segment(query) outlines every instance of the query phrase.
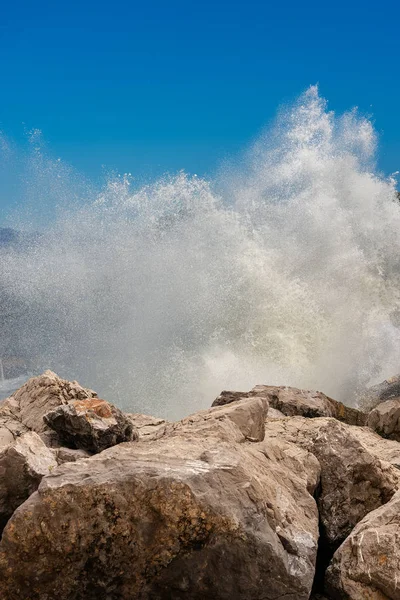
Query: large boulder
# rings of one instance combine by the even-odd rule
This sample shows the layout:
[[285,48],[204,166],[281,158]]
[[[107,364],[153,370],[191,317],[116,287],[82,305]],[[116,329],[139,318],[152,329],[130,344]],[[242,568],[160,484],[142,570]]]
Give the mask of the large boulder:
[[18,437],[6,446],[0,449],[0,532],[14,511],[37,489],[42,477],[49,474],[57,465],[55,456],[51,449],[47,448],[38,435],[33,432],[27,432]]
[[400,491],[393,496],[390,502],[370,513],[357,525],[349,536],[336,552],[327,573],[326,580],[326,590],[330,597],[341,599],[362,600],[366,599],[377,600],[400,599]]
[[223,391],[214,401],[212,406],[221,406],[247,398],[257,397],[266,399],[271,407],[287,416],[301,416],[310,418],[321,417],[332,417],[352,425],[365,425],[367,417],[365,413],[330,398],[321,392],[304,390],[290,387],[276,386],[258,385],[248,392],[241,392]]
[[382,403],[377,406],[369,413],[367,423],[369,427],[384,437],[395,440],[398,442],[400,441],[400,398],[393,398]]
[[104,449],[123,442],[138,440],[138,433],[131,420],[115,406],[101,399],[93,398],[89,399],[71,401],[67,404],[60,405],[44,415],[43,419],[47,426],[56,432],[60,440],[67,446],[82,449],[94,453],[100,452]]
[[247,441],[257,442],[264,440],[265,430],[265,423],[268,412],[268,401],[264,398],[244,398],[231,404],[213,407],[193,414],[177,422],[170,423],[159,429],[154,438],[168,437],[178,435],[197,436],[213,436],[226,441],[234,441],[240,443]]
[[384,448],[386,440],[381,439],[380,448],[371,438],[377,437],[367,429],[363,439],[363,428],[347,425],[332,418],[321,418],[309,419],[301,417],[292,417],[285,419],[266,421],[266,439],[274,438],[287,440],[314,454],[321,466],[321,484],[318,497],[318,502],[323,534],[329,547],[335,548],[348,536],[355,525],[368,513],[389,501],[398,488],[400,480],[400,473],[392,462],[400,458],[400,451],[395,459],[391,441],[387,460]]
[[188,435],[183,431],[158,441],[121,444],[85,460],[63,465],[42,480],[38,490],[16,511],[6,527],[0,545],[0,597],[4,600],[31,599],[86,600],[134,598],[141,600],[173,600],[187,598],[191,600],[269,600],[280,598],[287,600],[307,600],[311,594],[318,540],[318,515],[313,493],[319,477],[319,462],[307,452],[283,440],[272,439],[259,443],[234,444],[211,437]]
[[76,381],[71,382],[63,379],[51,371],[47,370],[41,375],[30,379],[0,406],[0,416],[6,411],[11,414],[27,428],[38,433],[48,446],[60,446],[59,441],[43,420],[44,415],[54,408],[72,401],[98,397],[96,393],[79,385]]

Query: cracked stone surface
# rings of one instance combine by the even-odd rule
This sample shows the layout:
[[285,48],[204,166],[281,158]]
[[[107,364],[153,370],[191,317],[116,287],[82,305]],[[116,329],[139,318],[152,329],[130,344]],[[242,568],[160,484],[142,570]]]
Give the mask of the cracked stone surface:
[[353,600],[362,600],[366,599],[379,600],[398,600],[400,596],[400,492],[397,492],[387,504],[369,513],[354,529],[350,535],[336,552],[327,573],[326,582],[327,592],[334,598],[349,598]]
[[[62,465],[42,480],[38,489],[14,514],[6,526],[0,545],[0,597],[4,600],[56,598],[60,600],[86,600],[134,598],[141,600],[170,600],[188,598],[192,600],[272,600],[308,600],[314,576],[318,537],[318,513],[313,494],[319,481],[320,465],[312,454],[284,440],[246,441],[246,434],[258,432],[259,418],[266,419],[265,404],[258,399],[245,410],[253,411],[253,425],[244,424],[244,406],[235,415],[227,406],[183,421],[172,432],[158,440],[119,444],[88,459]],[[226,439],[217,437],[222,432]]]

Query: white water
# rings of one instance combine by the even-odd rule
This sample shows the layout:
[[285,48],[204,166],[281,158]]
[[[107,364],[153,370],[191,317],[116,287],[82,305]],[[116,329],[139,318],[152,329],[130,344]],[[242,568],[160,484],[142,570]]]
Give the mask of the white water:
[[[59,211],[59,217],[47,230],[41,244],[27,253],[5,253],[1,261],[0,283],[22,306],[9,326],[28,355],[36,359],[37,369],[51,368],[67,378],[76,378],[126,409],[176,417],[209,405],[221,389],[248,389],[258,383],[284,384],[317,389],[350,403],[356,388],[400,372],[400,333],[396,326],[400,312],[400,208],[395,199],[394,181],[374,172],[375,137],[371,124],[353,111],[338,118],[328,110],[313,86],[295,104],[281,113],[276,123],[235,166],[223,169],[213,182],[180,173],[138,190],[125,178],[112,178],[94,200]],[[63,198],[69,201],[66,170],[36,151],[31,185],[61,186]]]

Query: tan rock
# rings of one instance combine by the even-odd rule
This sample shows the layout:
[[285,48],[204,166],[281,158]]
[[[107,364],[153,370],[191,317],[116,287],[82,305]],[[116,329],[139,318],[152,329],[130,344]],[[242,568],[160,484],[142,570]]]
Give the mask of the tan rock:
[[382,403],[375,407],[368,415],[367,425],[382,436],[393,440],[400,441],[400,398],[393,398]]
[[81,459],[89,458],[92,454],[82,449],[73,449],[66,447],[60,447],[53,450],[53,451],[57,461],[57,464],[61,465],[67,462],[75,462]]
[[141,600],[158,600],[186,597],[192,600],[269,600],[280,598],[287,600],[307,600],[311,593],[318,538],[318,516],[315,502],[311,494],[318,479],[320,465],[312,455],[282,440],[270,440],[260,443],[231,444],[214,438],[188,435],[180,433],[157,441],[120,444],[86,460],[60,466],[54,474],[44,478],[38,490],[14,514],[4,531],[0,546],[0,597],[4,600],[56,598],[60,600],[88,600],[134,598]]
[[326,582],[327,592],[335,598],[349,598],[353,600],[386,600],[390,599],[399,600],[400,594],[400,492],[397,492],[387,504],[369,513],[354,529],[349,536],[336,552],[327,573]]
[[[321,466],[321,488],[318,500],[321,520],[328,543],[335,546],[345,539],[352,529],[366,514],[389,501],[399,486],[400,472],[393,465],[395,459],[392,444],[385,459],[384,442],[377,448],[376,437],[367,429],[363,438],[363,428],[347,425],[332,418],[321,418],[309,419],[302,417],[293,417],[279,420],[266,421],[266,438],[285,439],[314,454]],[[371,433],[373,440],[371,444]]]
[[395,441],[382,438],[381,436],[367,427],[355,427],[351,429],[352,435],[356,437],[372,454],[380,459],[393,465],[396,469],[400,470],[400,444]]
[[91,390],[82,387],[76,382],[71,382],[62,379],[52,372],[48,370],[41,375],[30,379],[18,390],[14,393],[12,397],[6,400],[0,408],[0,416],[6,411],[11,414],[25,426],[40,435],[47,445],[59,445],[57,438],[49,429],[43,420],[43,416],[48,412],[58,406],[68,403],[69,401],[97,397],[97,394]]
[[287,416],[302,416],[310,418],[321,417],[332,417],[352,425],[365,425],[367,416],[366,414],[354,408],[347,406],[340,402],[333,400],[321,392],[305,390],[290,387],[276,386],[258,385],[248,392],[239,392],[223,391],[217,399],[213,402],[213,406],[219,406],[228,404],[244,398],[258,397],[266,399],[271,407],[279,411]]
[[179,435],[208,436],[214,436],[226,441],[234,441],[240,443],[246,441],[260,441],[264,440],[265,422],[268,411],[268,402],[263,398],[247,398],[225,405],[217,406],[193,414],[177,422],[168,424],[156,434],[157,438]]
[[285,418],[286,415],[285,415],[280,411],[274,408],[270,407],[268,409],[267,419],[278,419]]
[[7,446],[16,440],[20,436],[24,433],[30,431],[21,422],[16,419],[10,414],[3,412],[0,416],[0,452],[3,447]]
[[139,435],[139,438],[141,441],[146,440],[150,441],[155,437],[158,431],[170,423],[164,419],[138,413],[126,413],[126,415],[132,422],[138,431]]
[[36,433],[28,432],[23,434],[14,441],[0,450],[0,531],[18,506],[22,504],[37,488],[43,476],[48,475],[57,465],[53,452],[47,447]]

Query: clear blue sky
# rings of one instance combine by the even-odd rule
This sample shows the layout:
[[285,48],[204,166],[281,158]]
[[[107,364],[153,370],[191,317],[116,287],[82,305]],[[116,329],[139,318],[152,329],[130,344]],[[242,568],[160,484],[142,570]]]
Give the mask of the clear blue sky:
[[[115,1],[15,2],[3,2],[0,23],[0,128],[18,143],[26,129],[40,128],[53,154],[60,157],[91,178],[101,176],[103,167],[146,177],[183,168],[201,174],[213,171],[221,160],[234,154],[249,143],[274,115],[278,106],[293,99],[310,84],[319,82],[322,95],[328,99],[330,108],[339,112],[357,105],[363,113],[372,114],[381,139],[380,167],[388,173],[400,168],[399,4],[395,2],[332,2],[288,0],[255,2],[251,0],[194,2],[180,0],[140,2]],[[0,185],[0,209],[6,209],[12,183]]]

